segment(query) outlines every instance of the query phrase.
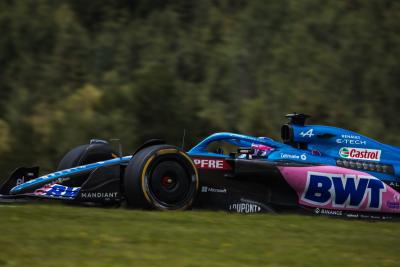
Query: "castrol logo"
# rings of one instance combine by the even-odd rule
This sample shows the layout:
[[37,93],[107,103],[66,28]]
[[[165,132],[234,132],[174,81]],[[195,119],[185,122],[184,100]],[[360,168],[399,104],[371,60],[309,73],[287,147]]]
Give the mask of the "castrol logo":
[[380,161],[381,154],[381,150],[370,149],[360,148],[354,148],[344,147],[340,149],[339,153],[340,157],[348,159],[349,159],[369,160],[374,161]]

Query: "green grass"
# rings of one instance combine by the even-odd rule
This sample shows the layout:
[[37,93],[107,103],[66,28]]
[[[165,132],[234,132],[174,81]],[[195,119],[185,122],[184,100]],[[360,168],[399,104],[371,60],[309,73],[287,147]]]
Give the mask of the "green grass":
[[283,216],[271,215],[249,215],[229,214],[221,212],[151,212],[114,209],[86,208],[54,205],[30,205],[26,206],[0,206],[0,267],[11,266],[189,266],[356,266],[400,266],[400,228],[397,223],[383,222],[351,221],[330,218],[287,215]]

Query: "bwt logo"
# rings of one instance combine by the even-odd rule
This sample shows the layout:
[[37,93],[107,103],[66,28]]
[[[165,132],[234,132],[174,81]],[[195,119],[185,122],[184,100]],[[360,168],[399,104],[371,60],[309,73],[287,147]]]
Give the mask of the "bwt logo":
[[375,178],[368,176],[335,174],[310,172],[308,174],[306,187],[301,197],[301,200],[308,203],[319,206],[324,206],[331,203],[333,207],[344,208],[351,208],[358,209],[364,202],[367,197],[368,197],[367,209],[377,210],[381,208],[382,202],[382,193],[386,191],[386,187],[383,182]]

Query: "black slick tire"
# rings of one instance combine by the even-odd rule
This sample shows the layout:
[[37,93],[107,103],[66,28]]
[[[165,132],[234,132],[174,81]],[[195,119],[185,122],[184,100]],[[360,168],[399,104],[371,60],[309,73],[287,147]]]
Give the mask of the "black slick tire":
[[133,156],[125,171],[124,180],[124,189],[128,207],[164,210],[184,210],[190,208],[197,194],[199,183],[197,171],[192,161],[188,155],[177,147],[166,145],[154,145],[141,150]]

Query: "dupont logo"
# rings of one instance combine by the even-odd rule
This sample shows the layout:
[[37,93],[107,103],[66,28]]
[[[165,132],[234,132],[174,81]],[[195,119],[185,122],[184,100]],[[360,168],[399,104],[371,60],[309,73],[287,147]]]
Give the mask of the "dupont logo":
[[344,147],[340,149],[339,153],[340,157],[348,159],[359,159],[364,160],[379,161],[381,156],[381,150],[370,149],[358,148],[352,148]]

